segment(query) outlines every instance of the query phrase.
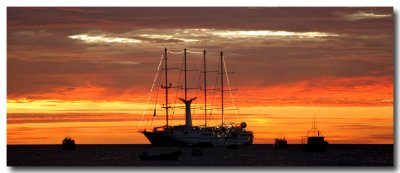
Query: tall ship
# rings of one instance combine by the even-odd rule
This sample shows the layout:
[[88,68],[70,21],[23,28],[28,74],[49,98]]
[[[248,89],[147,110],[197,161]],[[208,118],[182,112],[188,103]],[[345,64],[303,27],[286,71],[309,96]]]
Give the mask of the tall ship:
[[[211,110],[206,106],[210,106],[207,102],[207,90],[212,90],[207,88],[207,77],[206,73],[212,71],[207,71],[206,56],[206,51],[201,52],[203,55],[202,69],[200,74],[203,74],[203,87],[202,87],[204,98],[202,110],[204,110],[204,125],[193,125],[192,120],[192,109],[191,105],[194,100],[198,99],[197,97],[189,98],[188,93],[189,88],[187,83],[188,79],[187,72],[191,70],[187,70],[187,52],[186,48],[182,53],[184,54],[181,70],[184,74],[184,87],[184,97],[179,97],[179,101],[183,103],[183,107],[185,111],[184,115],[185,125],[169,125],[169,110],[176,108],[169,103],[169,89],[176,88],[168,81],[168,71],[173,68],[168,69],[168,52],[166,48],[159,64],[159,70],[162,63],[163,63],[162,73],[164,79],[160,88],[165,90],[165,101],[162,107],[165,111],[165,125],[156,127],[150,130],[139,130],[140,133],[144,134],[153,146],[202,146],[206,147],[217,146],[240,146],[249,145],[253,143],[254,136],[252,131],[246,129],[247,125],[246,122],[236,123],[226,122],[224,119],[224,91],[231,91],[230,86],[229,89],[224,88],[225,78],[228,85],[230,84],[227,75],[223,52],[220,53],[218,69],[216,72],[220,85],[219,91],[221,100],[219,109],[220,111],[221,122],[219,125],[211,126],[207,125],[207,110]],[[154,110],[154,115],[155,117],[156,110]]]

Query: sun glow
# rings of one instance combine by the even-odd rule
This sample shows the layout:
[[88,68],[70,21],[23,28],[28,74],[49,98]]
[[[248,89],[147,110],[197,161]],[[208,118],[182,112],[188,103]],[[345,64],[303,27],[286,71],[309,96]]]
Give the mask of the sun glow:
[[[313,121],[313,115],[316,115],[317,126],[321,132],[331,144],[340,143],[393,143],[393,107],[351,107],[347,108],[327,107],[313,107],[291,106],[282,107],[276,106],[272,107],[242,107],[240,112],[239,121],[246,121],[249,129],[253,131],[255,135],[255,139],[254,143],[272,143],[274,138],[280,135],[284,136],[288,140],[290,144],[298,144],[310,128]],[[81,144],[108,143],[148,143],[148,140],[141,134],[137,132],[137,128],[140,121],[140,115],[136,114],[123,114],[105,113],[47,113],[49,114],[39,113],[15,114],[7,116],[7,136],[9,144],[38,143],[44,143],[46,144],[57,143],[66,135],[67,130]],[[154,117],[150,111],[144,120],[143,128],[151,129],[151,126],[165,125],[165,117],[161,115]],[[193,121],[193,125],[201,125],[205,123],[201,115],[195,115]],[[215,125],[220,122],[219,115],[217,114],[210,118],[209,125]],[[174,117],[173,125],[178,125],[184,123],[183,117]],[[235,121],[234,115],[227,115],[226,121]],[[152,118],[154,118],[154,122],[150,123]]]

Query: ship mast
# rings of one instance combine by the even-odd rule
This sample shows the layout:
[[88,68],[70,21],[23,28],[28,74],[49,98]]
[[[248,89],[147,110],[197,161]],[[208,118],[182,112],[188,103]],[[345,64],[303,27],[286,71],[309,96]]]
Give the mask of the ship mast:
[[185,84],[184,85],[185,89],[184,87],[185,91],[185,95],[184,99],[187,100],[187,65],[186,67],[187,63],[186,65],[187,60],[186,62],[187,56],[186,58],[187,54],[186,47],[184,50],[184,80]]
[[185,48],[184,51],[184,78],[185,82],[184,86],[185,92],[185,97],[183,98],[179,98],[185,105],[185,127],[187,128],[191,128],[192,126],[191,108],[191,105],[192,101],[196,99],[198,97],[190,98],[192,99],[187,99],[187,73],[186,58],[187,52]]
[[169,108],[168,101],[168,88],[172,87],[170,86],[168,86],[168,76],[167,71],[168,73],[167,58],[168,60],[167,55],[167,48],[165,48],[164,53],[164,62],[165,78],[165,86],[160,86],[165,89],[165,105],[166,106],[162,107],[166,109],[166,127],[168,127],[168,111],[170,107]]
[[204,50],[203,53],[203,61],[204,67],[203,71],[204,75],[204,113],[205,119],[204,117],[205,121],[205,127],[207,127],[207,102],[206,104],[207,100],[207,88],[206,81],[207,83],[206,76],[207,78],[206,73],[206,50]]
[[222,120],[221,120],[222,122],[221,124],[223,127],[224,123],[224,93],[223,82],[224,84],[223,77],[224,73],[223,66],[223,52],[220,53],[221,73],[220,72],[221,76],[221,114]]

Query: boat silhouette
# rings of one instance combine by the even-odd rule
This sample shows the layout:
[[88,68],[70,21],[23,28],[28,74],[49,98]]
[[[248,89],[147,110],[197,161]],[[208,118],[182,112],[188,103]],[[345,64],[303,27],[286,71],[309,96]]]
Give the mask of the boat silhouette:
[[[308,152],[325,152],[327,148],[329,142],[325,141],[325,136],[321,135],[319,130],[316,125],[315,120],[315,115],[314,118],[314,124],[313,122],[312,127],[307,133],[307,139],[306,144],[303,145],[303,151]],[[312,135],[309,135],[310,134]],[[304,144],[304,141],[303,142]]]
[[139,155],[139,158],[143,160],[178,160],[182,153],[182,151],[176,151],[172,152],[163,154],[155,155],[148,155],[148,153],[147,152],[143,152],[143,153]]
[[[185,113],[185,125],[177,125],[173,126],[169,125],[169,109],[173,109],[176,108],[169,103],[168,91],[172,88],[180,88],[174,86],[168,82],[168,71],[175,68],[168,68],[168,52],[165,48],[164,53],[159,66],[159,70],[163,61],[164,66],[162,69],[164,80],[163,84],[161,84],[161,88],[165,90],[165,101],[162,107],[165,111],[165,126],[154,127],[152,131],[145,130],[140,130],[150,142],[153,146],[175,146],[179,145],[184,146],[201,146],[205,147],[234,145],[239,146],[252,144],[254,139],[253,132],[247,129],[246,130],[247,125],[246,122],[236,123],[229,123],[224,120],[224,91],[232,92],[230,87],[224,59],[223,52],[220,53],[219,71],[215,71],[220,78],[220,86],[221,108],[217,109],[221,111],[221,124],[214,126],[207,125],[207,110],[211,110],[207,108],[207,94],[206,73],[209,72],[206,68],[206,51],[203,51],[203,69],[200,75],[203,74],[204,80],[203,88],[204,92],[204,126],[195,126],[192,124],[191,105],[193,101],[197,99],[197,97],[191,98],[188,97],[187,91],[194,88],[188,88],[187,83],[187,71],[193,71],[186,68],[187,60],[186,62],[187,52],[185,48],[183,52],[184,56],[184,63],[183,61],[184,68],[180,70],[184,73],[184,97],[178,98],[184,103]],[[226,82],[229,88],[224,88],[224,83]],[[154,109],[153,117],[156,115],[156,110]]]
[[193,156],[203,156],[203,151],[198,149],[193,149],[191,153]]
[[287,147],[287,140],[284,138],[275,138],[275,143],[273,144],[273,148],[276,149],[286,149]]
[[74,150],[76,149],[75,144],[75,140],[68,136],[64,138],[62,142],[62,149],[65,150]]

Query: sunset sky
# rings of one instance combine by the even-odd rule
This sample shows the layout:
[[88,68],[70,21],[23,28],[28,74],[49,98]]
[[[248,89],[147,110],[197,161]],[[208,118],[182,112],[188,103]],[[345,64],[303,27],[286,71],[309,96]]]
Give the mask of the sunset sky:
[[[152,123],[154,97],[146,104],[164,48],[174,52],[180,52],[185,48],[189,50],[188,59],[193,63],[187,68],[200,69],[202,55],[198,53],[206,50],[209,70],[217,70],[220,50],[224,52],[227,69],[235,72],[230,78],[235,104],[239,109],[237,122],[246,121],[250,130],[254,131],[255,143],[272,143],[277,136],[285,136],[289,143],[300,143],[311,127],[315,115],[318,127],[329,143],[360,143],[364,144],[383,143],[393,144],[393,123],[394,23],[392,8],[191,8],[65,8],[59,7],[43,8],[7,7],[7,144],[58,144],[68,134],[75,138],[78,144],[100,143],[105,144],[114,143],[118,144],[149,143],[143,135],[137,132],[139,124],[141,129],[165,123],[160,99],[157,106],[157,115]],[[170,67],[179,67],[183,55],[170,53]],[[202,110],[195,110],[194,125],[204,125]],[[190,72],[189,86],[197,86],[198,72]],[[210,125],[218,125],[220,113],[216,109],[211,118]],[[173,125],[182,124],[182,110],[177,110]],[[179,72],[171,72],[171,83],[178,85]],[[216,74],[209,74],[208,87],[213,88]],[[232,111],[227,111],[227,120],[237,121]],[[200,106],[204,99],[200,96],[193,106]],[[227,92],[227,107],[232,107],[231,100]],[[177,93],[171,91],[171,101]],[[207,103],[212,101],[212,90]],[[217,95],[213,102],[219,102]],[[142,112],[147,108],[142,120]],[[190,95],[197,95],[194,90]]]

